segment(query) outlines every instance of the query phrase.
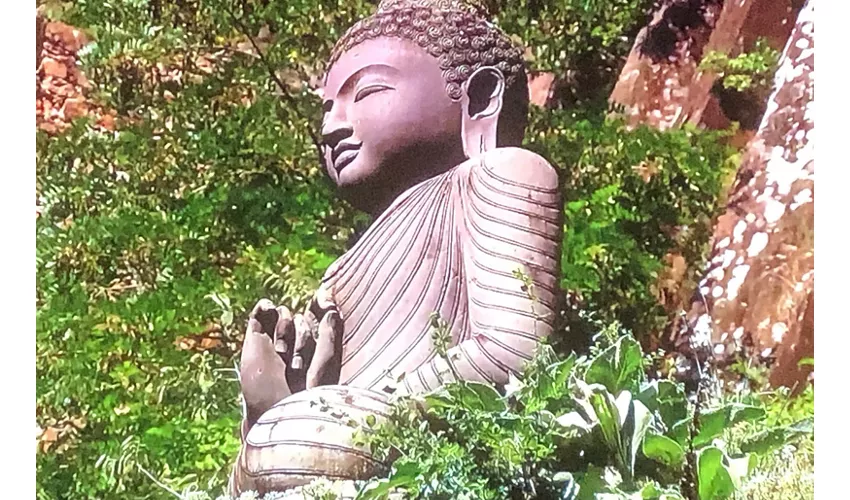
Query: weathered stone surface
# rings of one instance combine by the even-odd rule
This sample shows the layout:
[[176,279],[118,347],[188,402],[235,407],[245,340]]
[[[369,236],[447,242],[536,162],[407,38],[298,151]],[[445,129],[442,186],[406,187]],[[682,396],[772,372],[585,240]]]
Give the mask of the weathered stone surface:
[[550,72],[538,72],[536,73],[530,73],[528,78],[529,82],[529,97],[530,103],[539,107],[546,107],[552,96],[553,87],[555,83],[555,74]]
[[729,122],[711,91],[717,75],[699,70],[699,63],[705,53],[714,51],[733,56],[752,46],[757,38],[765,37],[777,48],[782,47],[790,31],[789,19],[793,19],[792,0],[743,0],[731,2],[666,0],[655,14],[652,22],[640,32],[609,100],[625,106],[627,119],[631,125],[645,124],[664,130],[687,122],[725,129]]
[[36,19],[36,68],[40,67],[42,56],[42,51],[43,47],[45,30],[44,27],[45,21],[43,17],[37,12]]
[[[306,484],[310,478],[362,479],[375,473],[382,465],[351,441],[351,431],[333,415],[356,415],[376,409],[365,403],[384,402],[387,394],[422,394],[459,379],[500,385],[524,368],[543,339],[552,333],[556,310],[563,209],[558,174],[542,157],[521,148],[530,93],[519,47],[463,0],[384,0],[374,15],[353,26],[335,46],[321,94],[325,102],[321,149],[326,169],[342,197],[375,216],[375,221],[357,243],[328,269],[311,305],[300,315],[262,300],[252,313],[241,357],[240,380],[244,399],[243,446],[232,477],[232,493],[248,490],[275,491]],[[349,392],[351,397],[328,397],[328,391]],[[304,406],[307,400],[319,400],[318,405]],[[442,31],[447,22],[455,29]]]
[[814,276],[813,205],[814,189],[814,125],[812,112],[814,100],[814,0],[810,0],[800,14],[792,35],[785,47],[764,118],[743,159],[725,214],[715,228],[710,264],[688,318],[688,341],[709,343],[716,359],[723,362],[740,354],[777,361],[770,380],[775,384],[791,386],[805,382],[810,369],[796,365],[801,358],[813,355],[813,324],[811,318]]
[[65,78],[68,72],[66,67],[64,63],[58,61],[52,58],[48,57],[43,59],[41,68],[45,75],[46,76],[56,78]]
[[77,51],[87,43],[85,36],[78,30],[62,23],[50,22],[37,15],[36,31],[37,35],[36,100],[36,124],[39,129],[52,134],[60,132],[66,128],[72,119],[92,113],[101,129],[110,131],[114,126],[115,111],[106,111],[86,100],[85,93],[91,86],[78,65]]
[[60,111],[62,116],[66,120],[70,120],[85,115],[87,111],[87,106],[84,98],[80,97],[73,97],[65,100]]
[[66,47],[69,52],[77,52],[88,43],[86,36],[80,30],[61,22],[50,22],[45,25],[45,36],[54,39]]
[[240,451],[232,479],[232,488],[241,491],[257,491],[262,493],[287,489],[307,485],[318,477],[340,480],[362,480],[384,471],[386,465],[373,458],[366,447],[352,443],[357,427],[365,424],[366,416],[371,415],[379,422],[385,421],[390,410],[387,396],[377,392],[343,386],[321,386],[308,391],[302,391],[280,401],[262,415],[243,437],[244,445]]

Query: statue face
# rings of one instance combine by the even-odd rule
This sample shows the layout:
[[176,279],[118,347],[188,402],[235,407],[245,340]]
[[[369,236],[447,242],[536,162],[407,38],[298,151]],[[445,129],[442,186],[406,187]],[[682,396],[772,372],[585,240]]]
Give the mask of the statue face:
[[412,185],[457,165],[465,159],[461,142],[461,105],[449,98],[445,91],[445,82],[436,59],[413,42],[398,38],[381,37],[365,41],[353,47],[339,58],[327,74],[324,92],[323,151],[325,165],[331,178],[351,202],[367,210],[371,204],[384,204]]

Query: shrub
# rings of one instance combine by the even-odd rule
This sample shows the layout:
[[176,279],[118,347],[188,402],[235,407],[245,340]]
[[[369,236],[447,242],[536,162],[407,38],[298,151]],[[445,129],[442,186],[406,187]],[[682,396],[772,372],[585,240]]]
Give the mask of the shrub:
[[[730,498],[753,471],[760,456],[769,456],[773,451],[812,432],[805,420],[789,425],[741,432],[747,422],[758,422],[767,416],[763,405],[717,400],[695,405],[688,401],[682,385],[667,379],[649,380],[645,377],[646,359],[638,343],[630,336],[622,336],[610,345],[601,344],[592,355],[558,360],[550,348],[542,348],[523,380],[513,379],[501,392],[479,383],[456,383],[421,398],[401,398],[389,422],[375,426],[362,422],[361,438],[380,458],[396,460],[388,477],[370,482],[362,487],[361,499],[383,498],[387,492],[399,490],[413,497],[499,499],[505,498],[714,499]],[[733,447],[723,440],[724,433],[739,430],[739,444]]]

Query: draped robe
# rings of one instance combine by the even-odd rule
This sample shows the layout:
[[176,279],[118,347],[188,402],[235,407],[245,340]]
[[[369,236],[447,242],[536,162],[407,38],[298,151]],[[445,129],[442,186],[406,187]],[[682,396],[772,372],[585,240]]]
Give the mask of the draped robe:
[[[407,392],[424,392],[458,376],[466,380],[505,384],[509,372],[521,372],[524,363],[531,359],[538,341],[552,332],[556,308],[562,227],[560,188],[556,171],[538,155],[518,148],[499,148],[486,153],[406,190],[373,224],[356,245],[329,268],[321,285],[330,290],[345,326],[340,384],[376,390],[387,380],[401,378]],[[432,339],[436,317],[451,339],[445,357],[439,354]]]
[[[506,383],[510,372],[520,372],[541,340],[552,332],[557,297],[561,235],[561,199],[557,173],[542,157],[518,148],[494,149],[407,190],[378,218],[358,242],[329,268],[321,284],[332,296],[343,322],[343,353],[339,385],[318,387],[291,395],[271,407],[248,431],[231,477],[230,490],[234,496],[248,490],[276,491],[307,483],[314,478],[353,479],[371,477],[385,466],[352,441],[353,429],[333,411],[356,419],[368,413],[386,418],[387,404],[381,392],[383,382],[401,379],[407,393],[422,393],[457,377],[474,382]],[[435,317],[449,343],[444,355],[437,351],[433,337]]]

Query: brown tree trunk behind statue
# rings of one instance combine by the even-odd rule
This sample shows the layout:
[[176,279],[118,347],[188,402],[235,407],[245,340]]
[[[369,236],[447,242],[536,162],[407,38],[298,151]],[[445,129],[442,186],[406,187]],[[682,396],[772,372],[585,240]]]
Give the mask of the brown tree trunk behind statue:
[[716,359],[722,362],[731,360],[741,354],[775,363],[770,378],[771,384],[802,387],[812,367],[799,366],[800,359],[813,356],[813,298],[814,264],[813,230],[814,162],[813,158],[814,0],[810,0],[800,13],[792,34],[785,47],[765,114],[755,137],[749,144],[738,173],[726,211],[715,228],[710,263],[688,317],[685,337],[693,343],[709,343]]

